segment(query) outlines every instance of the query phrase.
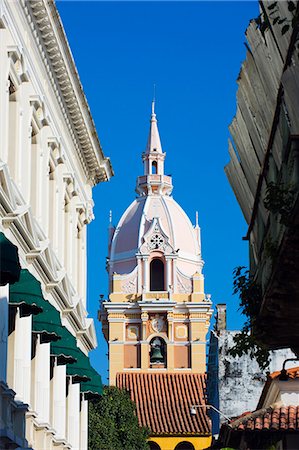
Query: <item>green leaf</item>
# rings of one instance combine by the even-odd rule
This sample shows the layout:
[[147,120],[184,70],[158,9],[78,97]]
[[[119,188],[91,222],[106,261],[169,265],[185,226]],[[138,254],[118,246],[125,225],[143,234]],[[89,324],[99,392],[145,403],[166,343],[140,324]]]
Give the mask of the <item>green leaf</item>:
[[283,35],[289,30],[290,26],[291,25],[287,24],[283,26],[281,32],[282,36]]
[[268,10],[270,10],[270,11],[274,9],[276,7],[277,3],[277,1],[273,3],[269,6],[268,5]]

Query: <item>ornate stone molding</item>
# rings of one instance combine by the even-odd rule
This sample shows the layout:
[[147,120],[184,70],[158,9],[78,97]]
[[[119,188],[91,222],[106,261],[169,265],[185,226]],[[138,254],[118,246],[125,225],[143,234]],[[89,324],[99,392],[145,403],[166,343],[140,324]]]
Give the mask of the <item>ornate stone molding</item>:
[[13,182],[9,174],[8,168],[6,164],[0,161],[0,220],[4,228],[9,228],[19,248],[22,252],[27,262],[33,266],[45,288],[45,292],[50,294],[76,333],[80,333],[84,336],[85,346],[90,350],[96,346],[96,341],[95,334],[87,329],[91,330],[82,301],[76,293],[75,289],[65,271],[51,247],[49,242],[38,223],[35,219],[29,207],[25,203],[17,187]]
[[34,23],[36,44],[39,49],[49,75],[53,88],[66,119],[66,123],[74,140],[78,153],[80,159],[85,170],[86,174],[92,185],[94,185],[102,181],[106,181],[113,175],[113,171],[109,158],[105,158],[97,135],[95,127],[89,108],[64,31],[55,3],[51,0],[22,0],[22,5],[29,24]]

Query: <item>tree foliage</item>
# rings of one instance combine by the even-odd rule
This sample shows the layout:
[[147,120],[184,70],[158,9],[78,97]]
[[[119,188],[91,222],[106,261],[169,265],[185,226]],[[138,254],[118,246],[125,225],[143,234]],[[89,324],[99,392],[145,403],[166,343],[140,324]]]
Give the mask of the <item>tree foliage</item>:
[[105,386],[101,399],[89,401],[89,450],[149,450],[147,440],[149,433],[148,429],[139,427],[138,420],[135,412],[136,408],[129,395],[125,390],[121,390],[116,387]]
[[239,296],[241,313],[246,316],[246,320],[240,333],[234,336],[234,347],[228,351],[233,356],[241,356],[248,353],[251,357],[256,359],[261,369],[266,369],[269,365],[269,350],[258,341],[251,331],[255,324],[257,319],[262,297],[261,291],[261,287],[250,277],[249,272],[244,266],[238,266],[234,271],[233,293]]

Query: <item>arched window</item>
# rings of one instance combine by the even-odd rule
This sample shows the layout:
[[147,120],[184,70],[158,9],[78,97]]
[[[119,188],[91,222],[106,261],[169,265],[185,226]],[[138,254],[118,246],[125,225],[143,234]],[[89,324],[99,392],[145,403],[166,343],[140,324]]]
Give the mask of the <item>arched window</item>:
[[184,441],[184,442],[179,443],[175,448],[175,450],[195,450],[193,444],[189,442]]
[[155,258],[151,261],[150,266],[150,291],[164,291],[164,265],[163,261],[157,258]]
[[157,174],[157,161],[153,161],[152,164],[152,174]]
[[150,359],[151,367],[159,365],[164,365],[165,368],[167,359],[166,350],[167,347],[165,341],[161,338],[159,337],[155,337],[151,340],[150,345]]
[[161,450],[160,446],[156,443],[152,441],[150,441],[148,442],[149,448],[151,450]]

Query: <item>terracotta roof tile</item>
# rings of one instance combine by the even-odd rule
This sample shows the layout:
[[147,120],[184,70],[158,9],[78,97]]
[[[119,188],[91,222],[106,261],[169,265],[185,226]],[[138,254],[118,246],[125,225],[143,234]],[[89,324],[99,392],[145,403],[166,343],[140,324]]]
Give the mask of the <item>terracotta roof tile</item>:
[[[258,402],[257,409],[261,409],[263,407],[264,403],[265,400],[270,387],[273,381],[274,380],[278,379],[281,373],[281,371],[275,371],[267,376],[267,380],[265,384],[259,400]],[[286,370],[290,380],[299,378],[299,367],[294,367]]]
[[163,434],[188,434],[203,435],[210,434],[210,420],[204,408],[199,408],[194,416],[190,414],[190,407],[195,404],[205,404],[205,374],[191,374],[185,373],[181,374],[173,373],[118,373],[116,377],[116,384],[119,388],[128,390],[133,401],[135,401],[138,420],[140,425],[150,427],[152,435]]
[[[294,379],[299,378],[299,367],[295,367],[287,369],[287,373],[289,377],[289,379]],[[269,375],[269,378],[274,379],[278,378],[280,376],[281,372],[282,371],[275,371]]]
[[270,407],[255,411],[255,412],[244,415],[229,424],[230,427],[236,430],[256,431],[257,430],[272,430],[281,431],[290,430],[299,431],[299,406],[283,406],[281,407]]

